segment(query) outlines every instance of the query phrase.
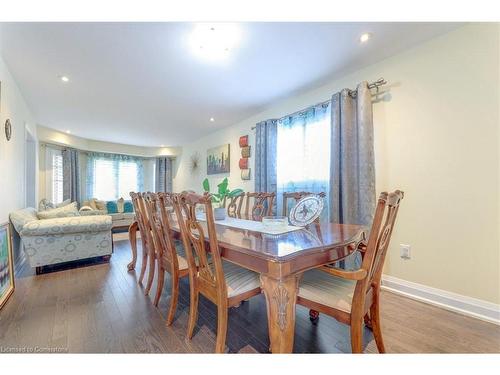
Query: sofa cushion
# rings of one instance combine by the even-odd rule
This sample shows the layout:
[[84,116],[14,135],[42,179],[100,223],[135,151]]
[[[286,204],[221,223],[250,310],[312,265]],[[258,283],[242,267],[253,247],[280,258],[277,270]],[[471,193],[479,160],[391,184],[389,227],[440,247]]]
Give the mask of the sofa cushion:
[[44,198],[42,199],[41,199],[38,206],[38,210],[39,212],[44,211],[55,208],[57,207],[51,202],[45,198]]
[[134,211],[133,205],[131,201],[125,201],[124,204],[124,213],[133,213]]
[[37,213],[35,209],[31,207],[26,208],[12,212],[9,216],[12,223],[16,231],[20,233],[26,223],[33,221],[38,221]]
[[62,207],[44,211],[38,213],[37,215],[39,220],[58,218],[72,216],[79,216],[78,210],[77,207],[77,202],[73,202],[68,205]]
[[[103,210],[107,211],[107,209],[106,202],[101,200],[94,199],[95,205],[97,210]],[[92,208],[92,205],[91,206]]]
[[85,216],[69,217],[32,221],[25,224],[20,233],[21,236],[37,236],[61,234],[98,232],[111,230],[112,224],[111,216],[106,215],[100,215],[96,216]]
[[108,201],[107,203],[106,201],[106,206],[108,214],[116,214],[118,213],[118,209],[116,201]]
[[80,216],[86,216],[103,215],[107,215],[107,211],[101,210],[83,210],[81,208],[79,212]]
[[124,211],[124,200],[123,198],[120,198],[116,201],[117,205],[117,212],[119,213],[123,213]]

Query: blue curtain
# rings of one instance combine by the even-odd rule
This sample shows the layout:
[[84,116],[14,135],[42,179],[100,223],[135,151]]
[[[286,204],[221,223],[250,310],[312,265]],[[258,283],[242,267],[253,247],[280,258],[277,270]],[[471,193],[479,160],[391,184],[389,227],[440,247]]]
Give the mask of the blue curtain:
[[372,98],[367,82],[361,82],[355,92],[345,89],[333,95],[331,111],[331,151],[330,214],[333,222],[353,224],[371,225],[375,208],[376,199],[375,184],[375,170],[373,132]]
[[128,199],[130,191],[144,191],[144,178],[143,159],[138,157],[118,154],[88,152],[87,155],[87,173],[86,188],[87,198],[96,198],[104,200],[110,200],[122,197]]
[[[277,120],[267,120],[256,124],[256,150],[255,154],[256,158],[255,163],[255,192],[277,192],[277,171],[276,167],[277,149]],[[273,211],[276,212],[276,204],[274,204]]]
[[156,159],[155,188],[156,192],[172,192],[172,159],[168,157],[159,157]]
[[[333,95],[331,111],[331,149],[330,166],[331,170],[330,193],[330,210],[331,220],[336,223],[371,225],[376,204],[373,129],[372,98],[367,82],[363,82],[358,85],[356,92],[346,89]],[[362,262],[360,254],[356,252],[339,263],[340,267],[348,269],[358,269]]]
[[[277,192],[279,197],[278,202],[278,212],[282,212],[282,196],[284,192],[294,192],[303,191],[313,193],[328,193],[329,189],[330,170],[329,166],[330,158],[330,144],[329,140],[330,130],[330,104],[326,103],[310,107],[303,111],[284,117],[278,122],[277,137]],[[321,216],[321,221],[328,222],[328,204],[325,204],[325,210]],[[294,201],[289,203],[293,205]]]
[[80,178],[79,151],[75,149],[63,149],[61,153],[62,153],[63,166],[63,200],[69,199],[73,202],[79,202],[81,198],[80,193]]

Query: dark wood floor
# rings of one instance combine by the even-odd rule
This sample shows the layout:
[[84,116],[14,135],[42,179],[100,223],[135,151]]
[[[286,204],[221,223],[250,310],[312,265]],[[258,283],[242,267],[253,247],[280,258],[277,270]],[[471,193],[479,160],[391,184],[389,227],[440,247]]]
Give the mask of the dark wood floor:
[[[53,352],[100,353],[112,352],[123,353],[212,353],[215,347],[216,309],[208,300],[201,298],[198,325],[192,340],[187,340],[185,335],[188,313],[189,290],[187,282],[182,283],[179,306],[174,324],[170,328],[164,324],[169,301],[169,281],[167,280],[159,308],[152,306],[151,297],[144,296],[142,287],[138,285],[136,272],[127,272],[126,263],[131,259],[128,241],[116,241],[114,254],[109,264],[97,264],[34,276],[30,269],[24,269],[17,281],[15,293],[0,313],[0,352],[24,352],[28,351]],[[457,314],[383,291],[382,296],[382,319],[384,336],[388,352],[401,353],[446,353],[500,352],[500,327],[492,324]],[[261,295],[230,311],[227,339],[227,351],[233,353],[267,352],[269,346],[265,302]],[[317,327],[309,323],[308,310],[298,306],[294,352],[331,353],[350,352],[349,331],[347,327],[322,314]],[[365,330],[365,352],[377,352],[371,332]]]

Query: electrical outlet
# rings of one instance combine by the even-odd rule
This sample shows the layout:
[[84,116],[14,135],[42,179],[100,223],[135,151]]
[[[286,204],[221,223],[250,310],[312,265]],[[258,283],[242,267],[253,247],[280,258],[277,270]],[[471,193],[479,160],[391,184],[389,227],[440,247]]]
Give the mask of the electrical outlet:
[[411,259],[411,246],[407,244],[400,244],[400,257],[403,259]]

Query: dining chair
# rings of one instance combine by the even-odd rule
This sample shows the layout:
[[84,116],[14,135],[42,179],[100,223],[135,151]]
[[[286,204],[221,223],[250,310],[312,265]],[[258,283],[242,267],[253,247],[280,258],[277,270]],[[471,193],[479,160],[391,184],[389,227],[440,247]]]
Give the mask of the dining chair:
[[367,243],[357,247],[357,251],[363,252],[361,269],[350,271],[337,268],[323,267],[305,272],[299,285],[297,303],[309,308],[331,316],[343,323],[350,325],[352,353],[362,353],[362,345],[363,321],[370,323],[379,353],[385,353],[380,321],[380,288],[382,269],[399,207],[400,202],[404,195],[402,191],[396,190],[395,192],[389,193],[384,192],[380,194]]
[[[198,315],[198,306],[199,294],[203,295],[217,306],[217,324],[216,353],[224,353],[228,319],[228,308],[239,305],[242,301],[261,293],[259,275],[252,271],[248,270],[222,259],[218,243],[210,195],[199,195],[190,193],[174,196],[174,205],[181,232],[188,263],[190,282],[190,308],[187,337],[192,338]],[[204,206],[205,222],[196,217],[196,206]]]
[[188,265],[182,244],[174,239],[172,228],[173,202],[172,201],[173,196],[169,193],[150,193],[147,206],[151,224],[153,237],[156,248],[157,264],[156,270],[157,278],[157,284],[156,295],[153,303],[157,307],[164,287],[165,275],[167,271],[171,276],[171,296],[170,305],[166,321],[167,325],[171,325],[175,315],[178,300],[179,290],[179,282],[181,278],[189,276]]
[[[275,193],[259,192],[246,192],[245,218],[249,220],[261,221],[264,216],[270,216],[272,215],[274,199],[275,199]],[[253,198],[253,204],[250,209],[250,202]]]
[[[151,204],[150,199],[150,192],[138,193],[138,205],[141,212],[141,216],[143,223],[144,228],[148,254],[147,256],[149,261],[148,276],[144,292],[145,295],[149,295],[154,279],[155,272],[156,266],[156,261],[158,257],[158,245],[155,240],[152,230],[152,226],[153,218],[149,215],[148,205]],[[142,238],[142,232],[141,235]]]
[[[142,248],[142,259],[141,268],[138,280],[138,284],[142,284],[147,266],[148,262],[154,262],[154,260],[150,260],[149,257],[150,251],[149,236],[147,235],[148,231],[146,228],[146,222],[140,201],[142,198],[141,193],[131,192],[130,194],[135,214],[137,226],[139,230],[141,240]],[[135,232],[133,238],[129,233],[129,238],[132,246],[136,245]],[[135,243],[132,244],[133,240]]]
[[245,195],[244,191],[238,195],[229,197],[229,202],[226,207],[227,207],[227,215],[230,217],[237,218],[241,218],[241,209]]

